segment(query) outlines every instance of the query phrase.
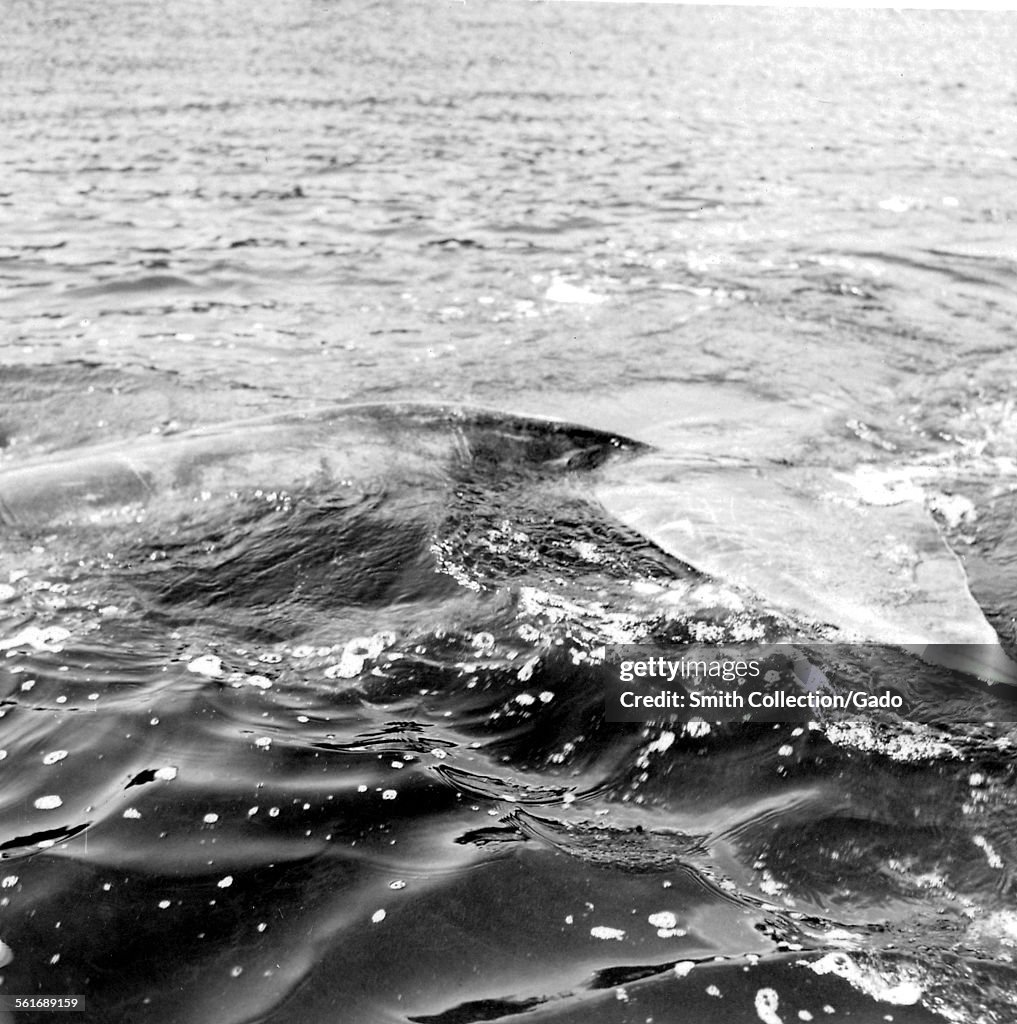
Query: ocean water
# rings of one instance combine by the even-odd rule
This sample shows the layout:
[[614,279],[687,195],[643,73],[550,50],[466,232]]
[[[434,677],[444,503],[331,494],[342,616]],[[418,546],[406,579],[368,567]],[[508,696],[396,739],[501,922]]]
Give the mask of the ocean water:
[[[1002,14],[728,9],[626,4],[421,3],[10,0],[3,29],[0,191],[0,996],[79,995],[87,1021],[216,1024],[552,1022],[1011,1022],[1017,1015],[1014,724],[994,719],[994,693],[972,685],[964,716],[820,715],[809,725],[606,721],[606,646],[696,639],[890,643],[893,684],[919,691],[944,670],[906,652],[926,643],[1017,643],[1015,335],[1016,22]],[[0,1020],[50,1020],[48,1012],[0,1010]]]

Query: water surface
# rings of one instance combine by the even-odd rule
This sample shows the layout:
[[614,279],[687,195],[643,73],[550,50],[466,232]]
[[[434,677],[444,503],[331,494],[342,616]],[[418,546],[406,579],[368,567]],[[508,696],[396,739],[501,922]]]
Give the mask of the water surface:
[[[5,20],[0,205],[0,648],[0,993],[83,993],[89,1020],[106,1022],[543,1021],[1011,1021],[1015,1009],[1013,727],[827,717],[812,726],[607,724],[599,649],[614,641],[748,635],[768,640],[1016,638],[1011,501],[1017,479],[1014,379],[1014,22],[1004,15],[533,4],[170,3],[14,0]],[[902,653],[893,670],[900,686],[924,686],[931,667]]]

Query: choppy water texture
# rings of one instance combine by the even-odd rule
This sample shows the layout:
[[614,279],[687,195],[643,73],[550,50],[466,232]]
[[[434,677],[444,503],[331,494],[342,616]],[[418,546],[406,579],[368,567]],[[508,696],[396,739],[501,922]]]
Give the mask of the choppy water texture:
[[[827,716],[809,727],[606,723],[598,649],[611,641],[736,637],[799,641],[865,638],[914,643],[1016,638],[1012,503],[1017,477],[1014,196],[1017,29],[1006,15],[722,10],[626,5],[12,1],[5,10],[0,205],[0,779],[0,994],[82,993],[94,1022],[693,1022],[833,1020],[1008,1023],[1017,1016],[1014,727]],[[931,667],[901,654],[893,680],[920,690]]]

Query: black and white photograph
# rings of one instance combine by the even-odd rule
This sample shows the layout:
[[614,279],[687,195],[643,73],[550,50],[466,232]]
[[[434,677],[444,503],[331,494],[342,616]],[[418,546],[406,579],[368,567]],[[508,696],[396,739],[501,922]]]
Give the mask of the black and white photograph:
[[567,0],[5,0],[0,48],[0,1024],[1015,1024],[1017,1002],[1017,12],[968,6],[739,5]]

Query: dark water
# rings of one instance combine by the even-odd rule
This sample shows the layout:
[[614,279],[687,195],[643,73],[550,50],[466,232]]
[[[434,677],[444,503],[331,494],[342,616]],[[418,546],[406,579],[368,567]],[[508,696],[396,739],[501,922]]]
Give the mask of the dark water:
[[[698,638],[912,643],[1015,641],[1017,418],[1014,409],[1015,25],[1006,15],[710,9],[627,5],[11,2],[4,21],[0,300],[0,994],[83,994],[94,1022],[713,1022],[831,1020],[1007,1023],[1017,1016],[1013,726],[824,715],[813,724],[611,725],[604,716],[605,643]],[[895,680],[919,688],[933,669],[901,653]]]

